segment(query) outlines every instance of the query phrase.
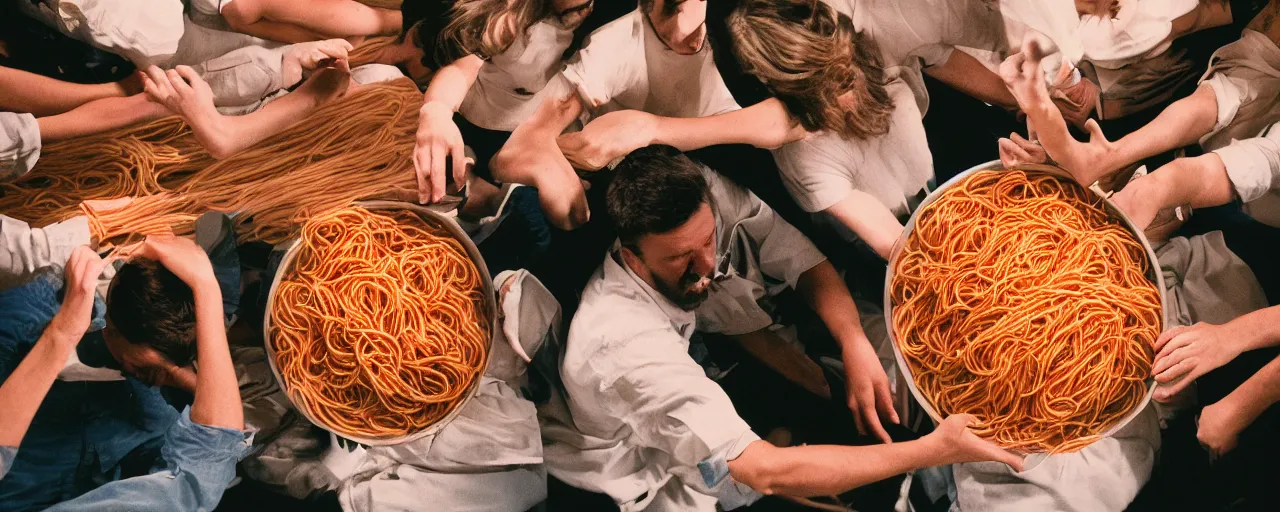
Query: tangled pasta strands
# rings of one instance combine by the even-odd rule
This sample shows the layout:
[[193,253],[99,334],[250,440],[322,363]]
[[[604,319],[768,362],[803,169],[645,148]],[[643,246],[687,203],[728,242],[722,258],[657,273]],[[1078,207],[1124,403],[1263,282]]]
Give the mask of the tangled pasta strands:
[[291,398],[321,423],[341,434],[379,439],[407,435],[436,423],[459,405],[487,359],[489,333],[480,274],[459,242],[438,226],[430,226],[420,217],[405,210],[386,215],[352,207],[313,217],[302,229],[299,252],[278,286],[270,312],[272,323],[270,334],[277,369]]
[[1101,199],[1074,183],[1047,173],[1016,171],[982,171],[945,190],[937,200],[923,208],[895,267],[890,289],[894,335],[920,392],[941,415],[972,413],[982,423],[974,432],[1007,448],[1033,452],[1073,452],[1093,442],[1143,401],[1162,318],[1160,295],[1146,275],[1150,264],[1142,244],[1104,209]]
[[421,94],[411,80],[401,79],[392,82],[360,87],[343,98],[323,106],[296,125],[220,162],[210,158],[179,118],[168,118],[137,127],[50,145],[35,169],[13,184],[0,185],[0,212],[27,221],[37,228],[81,214],[78,204],[84,200],[147,196],[169,192],[170,200],[136,201],[109,216],[103,216],[94,236],[102,241],[138,229],[138,219],[166,219],[178,233],[191,217],[208,211],[237,212],[236,229],[241,241],[259,240],[274,244],[289,239],[312,213],[336,209],[361,199],[399,199],[416,195],[416,179],[411,165]]

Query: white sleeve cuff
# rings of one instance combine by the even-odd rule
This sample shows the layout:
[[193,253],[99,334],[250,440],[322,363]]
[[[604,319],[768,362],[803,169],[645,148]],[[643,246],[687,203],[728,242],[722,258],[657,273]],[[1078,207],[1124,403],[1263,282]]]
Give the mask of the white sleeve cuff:
[[1201,144],[1228,126],[1236,116],[1242,102],[1240,89],[1223,73],[1219,72],[1201,83],[1208,85],[1213,90],[1217,106],[1217,118],[1213,130],[1200,139]]
[[1269,193],[1276,184],[1276,175],[1280,170],[1280,154],[1273,146],[1270,151],[1262,146],[1268,143],[1272,146],[1280,145],[1264,138],[1233,141],[1229,146],[1213,151],[1222,161],[1232,186],[1243,202],[1248,203]]

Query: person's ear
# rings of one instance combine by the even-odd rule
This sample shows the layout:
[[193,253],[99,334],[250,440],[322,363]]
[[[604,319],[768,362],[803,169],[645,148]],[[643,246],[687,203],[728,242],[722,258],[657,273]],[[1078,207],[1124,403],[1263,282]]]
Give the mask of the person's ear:
[[639,254],[638,254],[629,247],[623,246],[620,251],[624,264],[628,267],[638,276],[647,281],[652,281],[652,277],[647,266],[643,262]]

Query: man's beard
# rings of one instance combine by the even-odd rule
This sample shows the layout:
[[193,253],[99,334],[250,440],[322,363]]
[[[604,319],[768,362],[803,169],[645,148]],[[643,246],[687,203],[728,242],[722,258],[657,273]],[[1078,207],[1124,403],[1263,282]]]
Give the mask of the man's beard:
[[683,310],[688,311],[693,311],[709,296],[710,288],[710,282],[708,278],[688,269],[673,288],[660,279],[654,279],[656,290]]

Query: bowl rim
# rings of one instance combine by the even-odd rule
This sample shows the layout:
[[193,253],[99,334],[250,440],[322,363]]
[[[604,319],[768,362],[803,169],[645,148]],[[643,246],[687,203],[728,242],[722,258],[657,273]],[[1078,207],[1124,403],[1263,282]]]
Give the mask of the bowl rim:
[[[924,208],[938,199],[942,192],[978,172],[987,171],[1005,172],[1015,170],[1046,172],[1070,180],[1070,174],[1060,167],[1042,164],[1025,164],[1006,169],[997,159],[967,169],[931,191],[910,216],[904,227],[903,232],[895,242],[890,252],[884,286],[884,315],[889,339],[901,374],[916,403],[928,414],[935,424],[940,423],[943,419],[917,387],[911,370],[899,346],[893,319],[892,286],[896,266],[907,240],[913,231],[919,214]],[[1150,264],[1147,277],[1156,285],[1161,307],[1160,327],[1163,332],[1168,314],[1169,304],[1165,297],[1165,289],[1163,276],[1157,256],[1142,230],[1138,229],[1131,219],[1111,202],[1108,196],[1102,195],[1091,187],[1084,187],[1089,192],[1103,199],[1104,207],[1128,229],[1142,246]],[[1146,378],[1147,390],[1141,400],[1117,422],[1103,432],[1098,439],[1111,437],[1125,427],[1147,408],[1156,387],[1153,375]]]
[[492,349],[492,335],[497,329],[497,306],[494,286],[486,264],[478,249],[469,237],[453,219],[426,207],[412,203],[387,200],[354,201],[351,206],[358,206],[373,211],[407,210],[417,214],[429,223],[438,224],[461,243],[480,274],[485,306],[486,321],[490,326],[490,336],[485,342],[486,354],[477,370],[477,374],[457,405],[438,421],[418,431],[399,436],[383,438],[369,438],[345,434],[320,421],[304,406],[296,401],[286,387],[277,367],[271,335],[271,313],[278,287],[300,249],[300,236],[295,236],[285,243],[288,247],[276,271],[268,295],[263,323],[264,344],[268,363],[277,384],[292,406],[310,422],[339,437],[367,446],[390,446],[412,442],[437,433],[452,421],[477,393],[489,362],[489,354]]

